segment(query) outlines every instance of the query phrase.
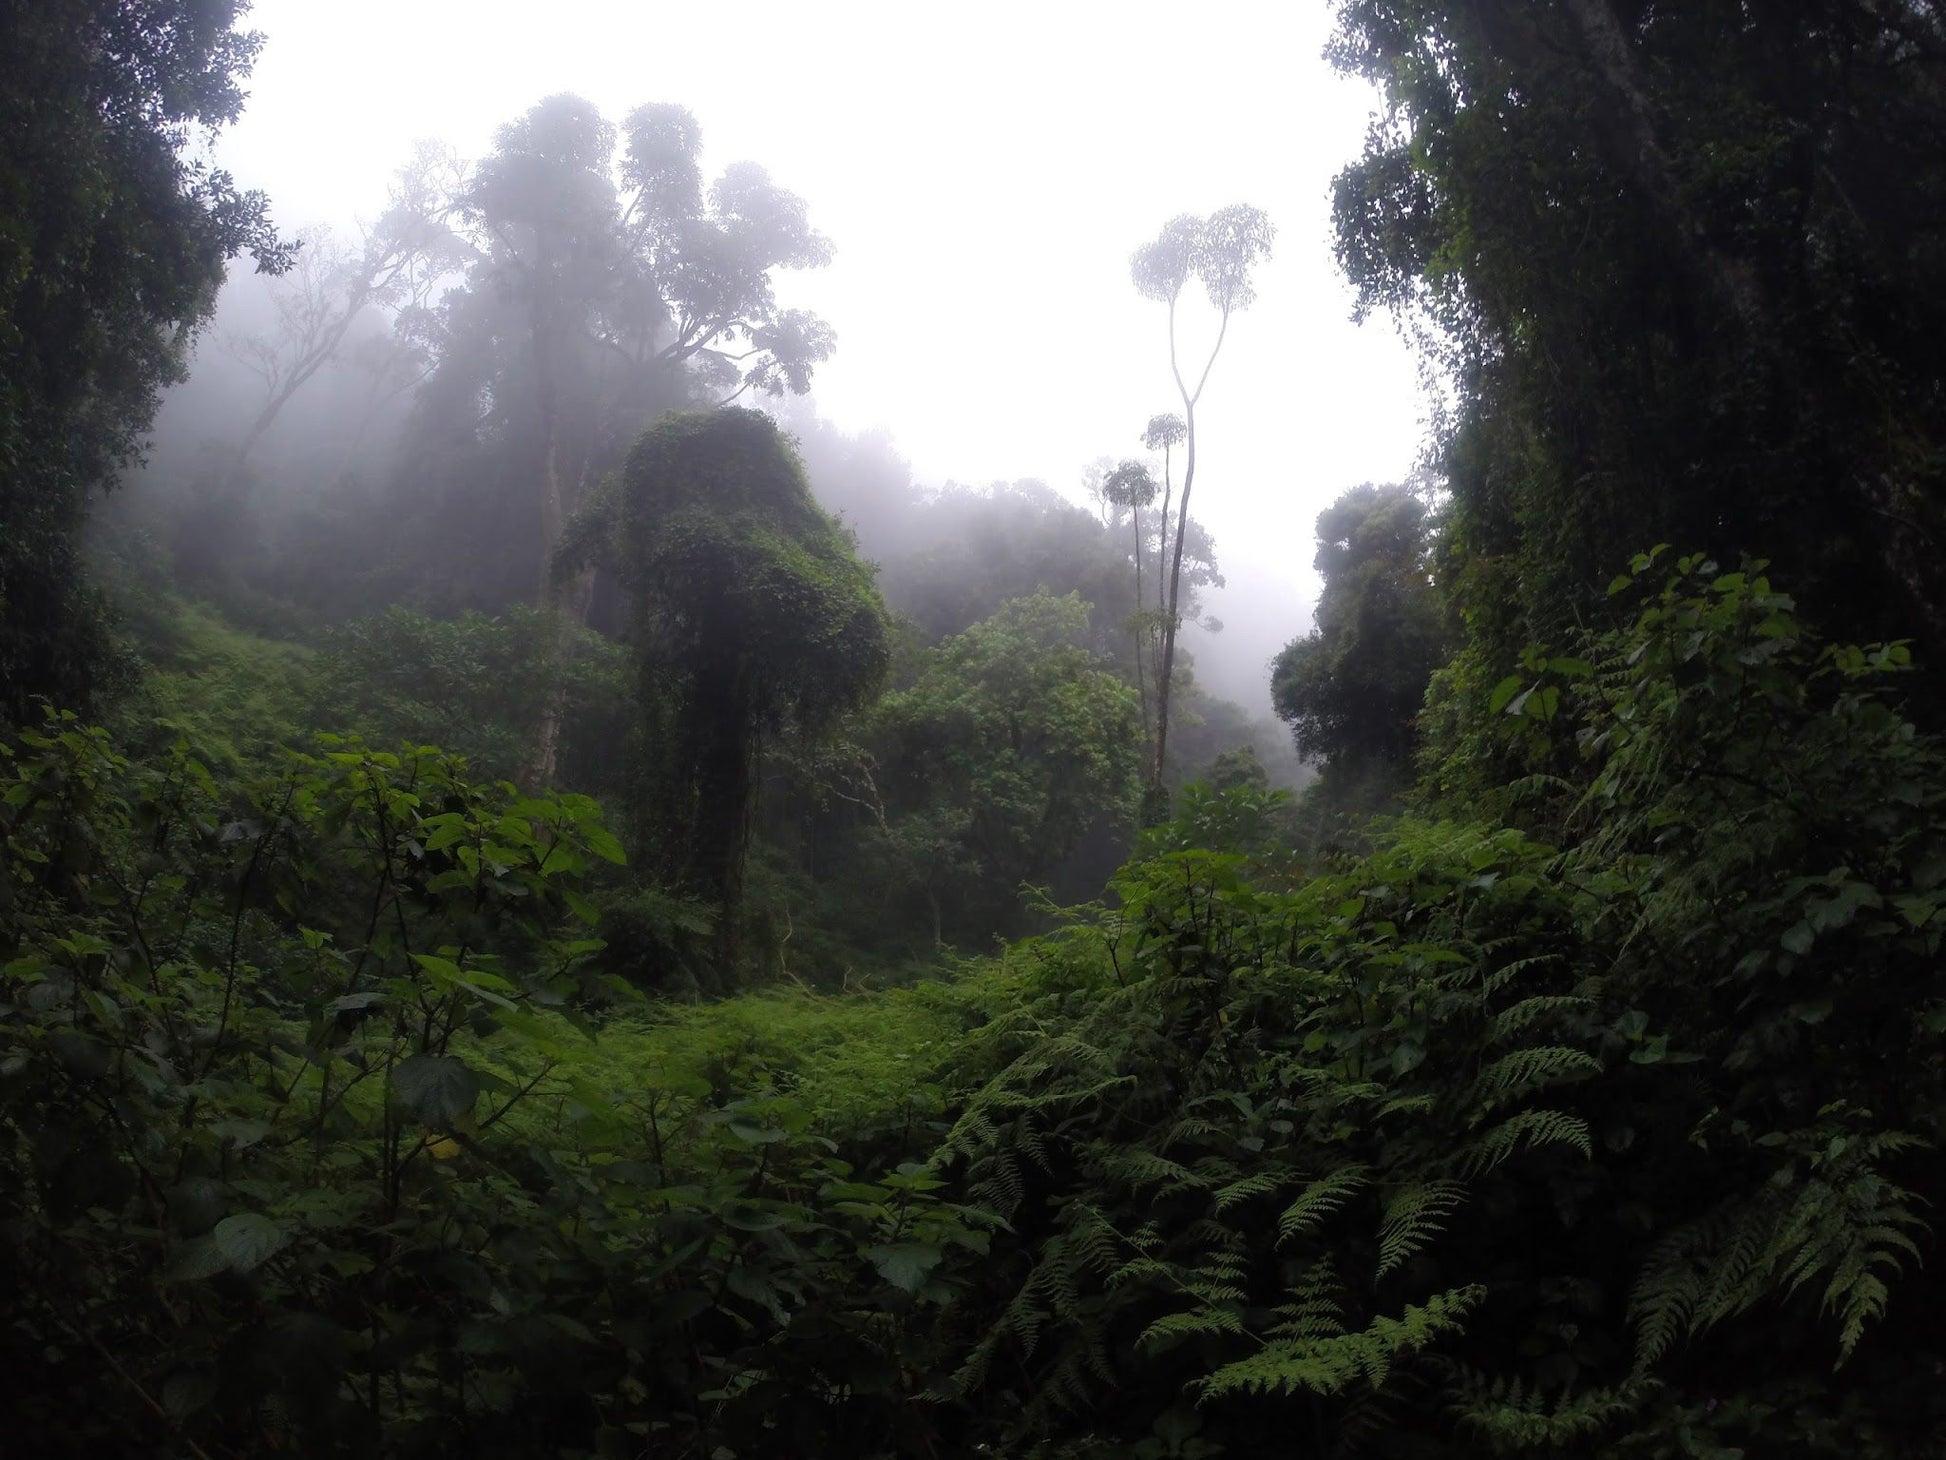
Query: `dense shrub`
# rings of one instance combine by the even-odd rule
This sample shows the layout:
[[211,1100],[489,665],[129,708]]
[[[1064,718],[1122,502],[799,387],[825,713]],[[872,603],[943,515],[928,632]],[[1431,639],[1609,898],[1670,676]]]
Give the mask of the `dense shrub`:
[[950,985],[833,999],[794,989],[712,1004],[631,1008],[627,983],[598,972],[587,874],[621,854],[592,801],[472,784],[446,754],[337,742],[236,793],[182,749],[146,768],[69,719],[20,740],[0,785],[6,875],[0,905],[0,1225],[6,1364],[38,1379],[11,1415],[29,1449],[164,1454],[786,1455],[1432,1455],[1898,1457],[1946,1445],[1930,1220],[1941,1198],[1945,752],[1897,712],[1904,647],[1816,647],[1762,573],[1685,560],[1666,587],[1643,591],[1649,555],[1615,589],[1641,598],[1626,627],[1533,654],[1487,695],[1479,753],[1543,767],[1504,791],[1512,824],[1450,816],[1378,828],[1368,854],[1303,867],[1286,847],[1283,799],[1253,781],[1189,793],[1096,903]]

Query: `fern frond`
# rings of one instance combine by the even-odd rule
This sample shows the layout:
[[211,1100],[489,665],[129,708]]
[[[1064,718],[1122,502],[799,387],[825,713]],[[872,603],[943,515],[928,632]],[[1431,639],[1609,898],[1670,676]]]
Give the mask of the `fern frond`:
[[1375,1277],[1381,1279],[1430,1242],[1444,1227],[1445,1220],[1464,1200],[1464,1188],[1457,1182],[1437,1181],[1412,1185],[1399,1192],[1388,1202],[1379,1232],[1379,1254]]
[[1151,1186],[1160,1188],[1161,1194],[1172,1194],[1182,1190],[1200,1188],[1203,1183],[1186,1167],[1158,1153],[1139,1146],[1126,1146],[1112,1151],[1104,1162],[1104,1174],[1138,1191]]
[[1109,1274],[1106,1285],[1112,1290],[1128,1285],[1154,1282],[1180,1286],[1181,1279],[1175,1267],[1156,1258],[1143,1256],[1131,1260]]
[[1113,1272],[1121,1265],[1122,1236],[1094,1206],[1082,1204],[1068,1209],[1073,1213],[1058,1254],[1080,1270],[1106,1274]]
[[1449,1410],[1463,1427],[1479,1435],[1497,1453],[1558,1453],[1600,1433],[1640,1410],[1652,1386],[1638,1380],[1579,1394],[1561,1393],[1549,1396],[1538,1390],[1528,1390],[1518,1378],[1497,1377],[1490,1381],[1476,1374],[1467,1374],[1450,1387]]
[[1137,1341],[1138,1348],[1152,1351],[1159,1345],[1172,1339],[1230,1334],[1240,1335],[1245,1331],[1241,1315],[1233,1308],[1204,1306],[1193,1310],[1168,1314],[1149,1324]]
[[1320,1338],[1342,1335],[1347,1332],[1340,1295],[1341,1287],[1336,1273],[1327,1263],[1318,1263],[1308,1269],[1291,1289],[1293,1301],[1275,1309],[1280,1320],[1268,1331],[1273,1338]]
[[1277,1172],[1261,1172],[1231,1182],[1214,1192],[1213,1203],[1217,1212],[1224,1212],[1252,1198],[1274,1194],[1284,1183]]
[[1485,1297],[1485,1288],[1474,1284],[1432,1296],[1422,1305],[1407,1305],[1398,1317],[1378,1316],[1362,1331],[1327,1337],[1275,1340],[1245,1359],[1224,1365],[1202,1381],[1199,1388],[1206,1399],[1230,1393],[1338,1395],[1360,1382],[1375,1390],[1384,1386],[1399,1358],[1423,1349],[1440,1338],[1462,1332],[1464,1316]]
[[1429,1091],[1417,1093],[1397,1095],[1387,1099],[1371,1112],[1370,1119],[1375,1124],[1390,1115],[1401,1113],[1421,1114],[1435,1109],[1439,1103],[1439,1093]]
[[1696,1225],[1675,1230],[1657,1241],[1645,1260],[1629,1299],[1628,1314],[1637,1327],[1635,1372],[1642,1374],[1672,1348],[1677,1340],[1690,1331],[1703,1298],[1703,1281],[1698,1257],[1710,1238],[1707,1229]]
[[1355,1194],[1370,1183],[1370,1169],[1363,1165],[1348,1165],[1312,1181],[1280,1215],[1278,1221],[1279,1242],[1314,1232]]
[[1015,1122],[1011,1132],[1015,1146],[1026,1154],[1043,1172],[1051,1172],[1055,1169],[1054,1162],[1049,1154],[1042,1134],[1027,1117],[1023,1116]]
[[1513,1051],[1487,1066],[1473,1082],[1471,1097],[1483,1113],[1533,1092],[1560,1083],[1599,1075],[1603,1068],[1601,1062],[1583,1051],[1563,1046],[1528,1046]]
[[1038,1271],[1021,1288],[1009,1302],[995,1331],[1002,1334],[1011,1334],[1020,1345],[1024,1354],[1031,1356],[1037,1344],[1042,1327],[1050,1315],[1036,1300],[1037,1289],[1041,1286]]
[[1178,1144],[1204,1142],[1221,1137],[1224,1133],[1223,1127],[1197,1116],[1184,1115],[1175,1124],[1160,1143],[1160,1149],[1166,1150]]
[[1535,1109],[1520,1112],[1494,1127],[1464,1151],[1461,1158],[1461,1170],[1470,1178],[1485,1174],[1513,1155],[1524,1144],[1530,1150],[1553,1144],[1572,1146],[1587,1158],[1593,1159],[1592,1141],[1587,1123],[1582,1117],[1551,1109]]
[[1482,981],[1482,992],[1489,996],[1498,993],[1533,969],[1562,961],[1562,955],[1554,953],[1543,953],[1515,960],[1496,969]]
[[1665,1237],[1650,1254],[1631,1297],[1630,1316],[1638,1325],[1637,1368],[1640,1373],[1667,1351],[1675,1339],[1747,1312],[1768,1298],[1786,1300],[1822,1276],[1821,1310],[1838,1317],[1840,1366],[1853,1354],[1868,1325],[1882,1317],[1891,1296],[1886,1277],[1921,1255],[1913,1234],[1924,1229],[1914,1196],[1865,1166],[1869,1147],[1852,1164],[1846,1181],[1805,1180],[1785,1204],[1771,1190],[1747,1203]]
[[1242,1245],[1241,1234],[1210,1217],[1204,1216],[1193,1219],[1183,1230],[1182,1237],[1189,1242],[1200,1243],[1214,1249],[1236,1249]]
[[1489,1023],[1487,1036],[1490,1043],[1503,1043],[1521,1035],[1538,1022],[1573,1011],[1584,1010],[1592,1006],[1593,1001],[1585,996],[1569,994],[1543,994],[1528,997],[1500,1012]]

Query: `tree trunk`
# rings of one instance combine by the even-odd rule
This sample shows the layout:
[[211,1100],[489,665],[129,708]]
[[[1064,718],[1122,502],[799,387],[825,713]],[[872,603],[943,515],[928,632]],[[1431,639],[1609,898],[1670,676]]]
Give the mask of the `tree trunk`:
[[[535,606],[546,610],[554,600],[553,558],[566,517],[560,478],[553,392],[537,325],[536,354],[544,442],[541,475],[540,532],[542,550]],[[562,613],[562,622],[548,665],[554,682],[548,690],[537,732],[529,773],[529,782],[537,791],[549,788],[557,773],[562,720],[565,710],[565,686],[561,683],[571,630],[561,604],[555,610]]]
[[693,776],[693,788],[676,787],[676,792],[690,808],[688,882],[691,890],[718,903],[717,952],[721,985],[727,987],[734,974],[739,942],[738,920],[744,884],[745,863],[755,807],[757,742],[750,712],[749,670],[738,654],[728,665],[718,664],[695,679],[693,715],[696,726],[677,774]]
[[[553,682],[547,694],[536,733],[528,780],[537,790],[550,786],[556,777],[566,704],[565,667],[571,654],[575,629],[584,623],[592,600],[593,571],[585,568],[565,585],[555,583],[554,559],[572,504],[566,498],[558,432],[558,392],[546,323],[537,308],[533,325],[537,391],[543,438],[540,504],[541,558],[535,604],[544,609],[552,604],[559,616],[559,628],[549,661]],[[585,494],[587,464],[584,460],[576,497]]]
[[1144,742],[1148,741],[1152,733],[1152,721],[1144,662],[1147,638],[1146,611],[1144,602],[1142,569],[1144,545],[1140,519],[1140,506],[1131,503],[1131,511],[1134,540],[1134,596],[1135,600],[1134,639],[1135,668]]
[[1185,391],[1185,480],[1180,502],[1168,578],[1168,603],[1161,626],[1163,636],[1161,660],[1158,671],[1155,751],[1149,787],[1150,812],[1158,815],[1163,802],[1169,719],[1177,630],[1179,626],[1180,578],[1183,550],[1196,462],[1196,431],[1194,402]]
[[539,723],[529,779],[534,789],[543,790],[550,786],[558,774],[560,744],[567,711],[566,666],[572,655],[575,630],[584,624],[593,595],[594,570],[585,568],[571,580],[554,607],[558,620],[550,667],[553,675]]

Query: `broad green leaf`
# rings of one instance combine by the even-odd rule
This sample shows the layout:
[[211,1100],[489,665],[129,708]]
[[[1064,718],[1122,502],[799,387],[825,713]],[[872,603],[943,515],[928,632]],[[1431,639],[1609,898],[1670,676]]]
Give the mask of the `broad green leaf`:
[[249,1272],[280,1250],[286,1241],[286,1233],[275,1221],[259,1213],[243,1213],[224,1218],[210,1233],[216,1248],[230,1269],[239,1272]]
[[429,1125],[447,1126],[472,1112],[480,1090],[480,1083],[474,1071],[456,1056],[419,1054],[403,1060],[393,1071],[393,1083],[400,1097],[412,1112]]
[[1497,684],[1491,694],[1488,707],[1490,714],[1500,714],[1521,689],[1524,681],[1521,675],[1509,675]]
[[625,864],[627,860],[625,849],[617,837],[605,827],[595,825],[584,828],[583,837],[589,850],[603,860],[616,864]]
[[215,1375],[204,1368],[180,1371],[170,1376],[160,1388],[163,1408],[172,1419],[181,1420],[200,1410],[217,1393],[218,1385]]
[[449,959],[435,955],[415,953],[411,955],[412,959],[442,987],[449,987],[462,976],[462,971],[456,963]]
[[749,1232],[762,1232],[775,1230],[785,1225],[791,1218],[783,1211],[741,1205],[724,1209],[722,1219],[726,1225],[737,1230]]
[[229,1269],[230,1260],[217,1245],[213,1234],[206,1234],[181,1245],[163,1273],[165,1281],[193,1281],[210,1277]]
[[270,1123],[260,1120],[227,1119],[210,1122],[209,1131],[229,1143],[233,1149],[243,1150],[263,1140],[272,1130]]
[[872,1262],[883,1279],[906,1292],[916,1292],[922,1287],[931,1271],[942,1260],[943,1250],[934,1244],[910,1242],[877,1245],[864,1249],[864,1255]]

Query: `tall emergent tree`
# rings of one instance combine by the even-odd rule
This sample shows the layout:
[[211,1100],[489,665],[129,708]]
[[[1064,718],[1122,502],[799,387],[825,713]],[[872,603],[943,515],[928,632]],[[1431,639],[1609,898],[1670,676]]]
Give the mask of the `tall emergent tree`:
[[847,531],[815,504],[795,454],[777,427],[759,411],[729,407],[667,415],[638,440],[620,477],[609,479],[571,526],[556,566],[569,574],[597,564],[614,572],[634,603],[641,731],[634,811],[638,858],[671,886],[717,903],[724,973],[731,971],[761,749],[770,736],[815,734],[875,692],[890,662],[889,633],[881,598]]
[[[1162,642],[1157,677],[1155,734],[1148,790],[1152,803],[1159,806],[1164,782],[1172,679],[1180,617],[1181,565],[1197,462],[1196,412],[1233,314],[1248,307],[1256,298],[1251,276],[1256,264],[1269,253],[1275,230],[1264,213],[1247,205],[1232,205],[1203,218],[1182,214],[1165,225],[1157,238],[1134,253],[1130,267],[1136,287],[1144,297],[1167,304],[1170,369],[1183,405],[1182,428],[1185,462],[1177,525],[1166,575],[1168,601],[1161,625]],[[1186,377],[1178,345],[1177,310],[1191,278],[1201,283],[1218,317],[1215,338],[1199,370]],[[1151,422],[1151,434],[1173,448],[1173,428],[1160,416]]]
[[1946,14],[1931,0],[1786,0],[1758,5],[1642,3],[1638,0],[1338,1],[1334,62],[1382,87],[1386,106],[1361,158],[1337,180],[1337,248],[1366,308],[1389,308],[1416,322],[1455,389],[1444,463],[1453,494],[1448,584],[1493,662],[1474,677],[1490,685],[1522,645],[1584,621],[1618,566],[1655,541],[1705,549],[1726,563],[1745,550],[1774,561],[1813,620],[1857,638],[1917,634],[1930,649],[1946,647],[1946,402],[1939,349],[1946,318]]
[[550,591],[548,561],[561,529],[590,483],[618,463],[644,417],[686,400],[725,402],[747,392],[800,394],[833,346],[830,329],[812,315],[779,307],[773,288],[776,269],[819,267],[830,258],[830,243],[809,226],[804,201],[777,187],[756,164],[736,163],[706,190],[700,168],[701,130],[687,109],[662,103],[636,107],[619,129],[579,96],[559,95],[541,102],[499,132],[494,151],[473,169],[455,202],[454,217],[474,251],[465,286],[449,302],[438,387],[463,391],[477,416],[482,395],[501,449],[512,444],[525,485],[519,507],[529,518],[535,588],[544,599]]
[[19,718],[32,695],[85,696],[104,650],[100,620],[83,583],[76,542],[91,492],[107,485],[135,454],[163,386],[181,377],[185,343],[209,315],[228,259],[248,251],[262,270],[280,271],[291,256],[273,233],[263,194],[239,191],[228,174],[183,156],[192,134],[205,136],[238,117],[261,38],[235,28],[248,6],[238,0],[37,0],[0,12],[0,323],[0,720]]
[[[634,430],[667,409],[733,400],[744,394],[801,394],[834,346],[831,330],[814,315],[781,306],[774,291],[777,270],[820,267],[830,259],[831,244],[808,224],[806,204],[752,163],[734,163],[706,188],[700,166],[701,131],[682,106],[649,103],[632,110],[618,128],[582,97],[548,97],[499,132],[494,150],[470,171],[450,211],[472,254],[464,288],[450,295],[409,471],[427,481],[440,500],[429,504],[424,557],[461,563],[470,580],[455,586],[455,605],[494,609],[521,598],[560,606],[570,623],[585,619],[593,597],[589,578],[554,578],[550,565],[561,531],[595,481],[620,465]],[[560,718],[550,711],[535,750],[532,778],[543,784],[553,776]]]

